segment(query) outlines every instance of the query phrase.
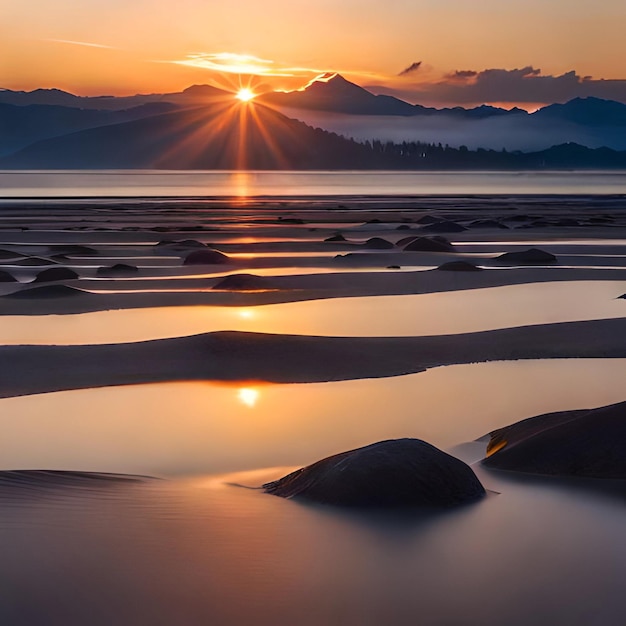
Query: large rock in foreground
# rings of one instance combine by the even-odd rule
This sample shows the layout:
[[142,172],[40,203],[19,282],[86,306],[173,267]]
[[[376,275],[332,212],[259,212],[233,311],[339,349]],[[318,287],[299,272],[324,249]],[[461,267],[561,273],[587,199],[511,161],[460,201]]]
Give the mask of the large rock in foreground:
[[484,465],[493,468],[534,474],[615,479],[626,479],[626,402],[595,409],[551,413],[530,418],[492,432]]
[[484,496],[485,490],[470,467],[463,462],[420,440],[407,438],[380,442],[329,457],[289,474],[278,480],[262,485],[267,493],[286,498],[298,498],[317,503],[347,507],[378,508],[451,507],[475,501]]

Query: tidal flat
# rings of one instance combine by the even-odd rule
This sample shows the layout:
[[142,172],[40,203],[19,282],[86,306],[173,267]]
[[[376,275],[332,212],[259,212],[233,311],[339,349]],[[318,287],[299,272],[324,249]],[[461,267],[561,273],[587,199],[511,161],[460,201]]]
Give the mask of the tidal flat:
[[[626,198],[622,195],[476,195],[466,196],[325,196],[204,200],[191,198],[5,199],[0,203],[0,400],[3,437],[0,446],[0,543],[2,547],[0,622],[13,625],[301,624],[305,626],[449,624],[603,626],[620,623],[624,613],[626,478],[551,476],[491,468],[484,463],[491,432],[533,416],[616,405],[626,398]],[[322,458],[379,441],[410,437],[426,441],[469,464],[487,491],[486,498],[454,511],[358,511],[269,496],[257,487]],[[510,258],[504,253],[542,251]]]

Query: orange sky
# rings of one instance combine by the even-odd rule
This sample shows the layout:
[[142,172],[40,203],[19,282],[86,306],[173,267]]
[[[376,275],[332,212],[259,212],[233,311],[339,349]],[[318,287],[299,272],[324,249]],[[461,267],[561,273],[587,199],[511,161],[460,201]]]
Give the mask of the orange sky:
[[621,0],[594,1],[520,0],[369,0],[234,0],[227,2],[195,0],[0,0],[0,87],[27,90],[39,87],[56,87],[86,95],[176,91],[195,83],[212,82],[216,75],[210,70],[175,62],[190,61],[190,55],[209,55],[223,52],[249,54],[273,63],[260,64],[267,72],[293,74],[294,78],[265,79],[273,87],[300,85],[320,71],[336,70],[360,84],[397,85],[396,74],[414,61],[424,61],[420,69],[401,84],[434,82],[450,71],[472,69],[534,67],[554,76],[575,69],[580,76],[591,75],[595,78],[626,78],[623,26],[626,21],[626,3]]

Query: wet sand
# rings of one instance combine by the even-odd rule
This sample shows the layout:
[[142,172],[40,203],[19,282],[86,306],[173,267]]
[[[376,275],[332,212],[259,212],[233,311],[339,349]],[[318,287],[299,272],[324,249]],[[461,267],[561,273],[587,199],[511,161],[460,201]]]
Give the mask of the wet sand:
[[[452,451],[472,464],[487,489],[500,493],[462,512],[438,517],[376,518],[299,505],[228,485],[234,481],[256,486],[292,468],[265,469],[245,474],[187,479],[175,478],[185,471],[154,464],[155,474],[171,477],[166,481],[132,480],[113,441],[107,452],[107,468],[122,474],[117,482],[97,464],[63,468],[78,474],[28,473],[46,466],[2,466],[0,473],[0,521],[4,558],[0,579],[8,593],[0,602],[0,621],[15,624],[158,624],[210,622],[214,624],[444,624],[614,624],[625,608],[618,582],[626,575],[626,556],[620,548],[624,519],[624,484],[517,478],[478,465],[488,443],[454,439],[452,424],[446,439],[459,445]],[[184,316],[186,308],[241,307],[344,298],[447,294],[520,285],[603,282],[616,312],[626,288],[626,200],[622,197],[479,197],[351,198],[209,201],[176,200],[3,201],[0,207],[0,268],[11,277],[0,283],[0,315],[36,326],[53,315],[78,326],[84,314],[135,309],[134,325],[142,326],[141,312],[168,307]],[[626,355],[626,315],[578,312],[573,298],[571,322],[543,318],[539,301],[534,324],[476,331],[417,332],[403,337],[390,320],[388,336],[317,336],[302,322],[297,334],[221,330],[136,341],[74,345],[52,338],[39,345],[8,345],[0,346],[0,391],[6,420],[10,420],[11,397],[105,387],[188,381],[295,384],[396,377],[454,365],[539,359],[611,359],[622,369]],[[526,265],[497,259],[502,253],[538,248],[557,256],[554,262]],[[404,252],[406,237],[446,238],[451,247],[443,252]],[[233,454],[221,471],[251,467],[256,455],[237,449],[235,431],[228,436]],[[292,435],[274,438],[297,451],[288,458],[302,465],[312,462],[295,427]],[[184,264],[191,252],[213,249],[228,257],[217,264]],[[240,281],[235,289],[218,288],[224,276],[258,271],[268,283]],[[78,278],[32,282],[50,267],[76,271]],[[478,272],[431,270],[449,261],[464,261],[481,268]],[[337,452],[331,418],[324,416],[328,447],[321,456]],[[520,417],[502,406],[500,428]],[[37,406],[63,412],[63,403],[52,399]],[[14,460],[30,441],[16,438]],[[110,276],[115,263],[137,268]],[[37,414],[39,428],[54,428],[54,412],[47,426]],[[214,446],[226,444],[216,425]],[[546,410],[562,410],[551,404],[546,380]],[[272,436],[257,437],[271,450]],[[625,400],[612,388],[610,402]]]

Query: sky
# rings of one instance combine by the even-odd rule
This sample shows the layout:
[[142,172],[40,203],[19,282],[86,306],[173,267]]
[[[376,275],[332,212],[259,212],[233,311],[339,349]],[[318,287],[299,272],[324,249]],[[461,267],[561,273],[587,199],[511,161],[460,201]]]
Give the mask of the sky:
[[578,95],[597,95],[626,101],[626,39],[622,34],[626,18],[626,3],[622,0],[473,0],[170,0],[0,0],[0,87],[23,90],[57,87],[80,95],[125,94],[178,91],[192,84],[222,84],[239,80],[237,72],[261,74],[253,83],[260,89],[297,89],[321,72],[338,72],[362,86],[424,104],[521,103],[526,105],[565,100]]

